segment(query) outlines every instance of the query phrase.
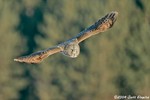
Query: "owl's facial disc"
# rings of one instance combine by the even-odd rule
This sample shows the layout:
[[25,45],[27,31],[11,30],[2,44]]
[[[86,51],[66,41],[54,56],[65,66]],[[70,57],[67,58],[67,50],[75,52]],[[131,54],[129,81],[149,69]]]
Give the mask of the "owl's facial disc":
[[78,44],[76,43],[70,43],[66,45],[63,52],[62,53],[66,56],[73,58],[75,58],[79,55],[80,51],[80,48]]

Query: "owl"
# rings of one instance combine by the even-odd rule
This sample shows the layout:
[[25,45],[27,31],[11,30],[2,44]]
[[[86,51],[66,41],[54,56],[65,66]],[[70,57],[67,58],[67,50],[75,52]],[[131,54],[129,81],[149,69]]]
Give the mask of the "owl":
[[80,53],[80,48],[79,43],[83,41],[92,36],[102,32],[106,31],[113,26],[116,21],[118,14],[118,12],[114,11],[111,12],[102,17],[92,25],[79,33],[77,35],[70,39],[57,45],[44,50],[39,51],[26,56],[19,57],[13,60],[15,61],[27,63],[39,63],[43,61],[44,59],[53,54],[61,52],[59,53],[61,53],[66,56],[71,57],[69,58],[74,58],[78,57],[78,56]]

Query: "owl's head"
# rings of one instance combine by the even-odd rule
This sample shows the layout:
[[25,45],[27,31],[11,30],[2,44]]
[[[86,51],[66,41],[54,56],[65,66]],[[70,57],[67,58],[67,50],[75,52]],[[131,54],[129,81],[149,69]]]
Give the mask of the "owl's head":
[[64,49],[62,52],[65,56],[67,56],[71,58],[76,58],[80,53],[80,47],[78,43],[78,41],[77,43],[74,39],[74,41],[70,41],[70,42],[65,44]]

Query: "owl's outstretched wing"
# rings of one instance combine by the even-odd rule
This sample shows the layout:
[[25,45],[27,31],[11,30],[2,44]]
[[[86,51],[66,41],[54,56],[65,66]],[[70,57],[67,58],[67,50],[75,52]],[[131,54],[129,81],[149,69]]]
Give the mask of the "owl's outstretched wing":
[[39,51],[26,56],[24,56],[14,59],[14,61],[22,62],[29,63],[39,63],[44,59],[53,54],[63,51],[63,48],[59,46],[54,47],[50,48],[49,48],[45,50]]
[[99,20],[89,27],[83,31],[82,31],[76,36],[73,38],[77,38],[78,42],[79,43],[88,38],[92,36],[93,35],[95,35],[101,32],[103,32],[107,30],[112,27],[116,20],[118,15],[118,12],[114,11],[111,12],[107,14],[103,17],[99,19]]

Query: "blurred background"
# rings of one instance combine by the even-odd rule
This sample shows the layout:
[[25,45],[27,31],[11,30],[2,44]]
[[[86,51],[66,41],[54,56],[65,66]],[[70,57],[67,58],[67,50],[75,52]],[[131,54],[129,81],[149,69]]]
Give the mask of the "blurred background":
[[[49,0],[0,0],[0,100],[113,100],[115,95],[133,95],[150,96],[150,10],[150,0],[126,0],[122,1],[118,0]],[[51,47],[72,37],[92,24],[100,18],[111,11],[118,11],[119,13],[118,19],[113,28],[102,34],[98,34],[81,43],[81,52],[78,58],[73,59],[66,57],[59,53],[51,56],[39,64],[29,64],[14,62],[13,59],[17,57],[29,54],[33,52]]]

